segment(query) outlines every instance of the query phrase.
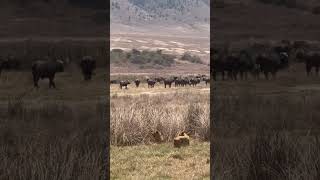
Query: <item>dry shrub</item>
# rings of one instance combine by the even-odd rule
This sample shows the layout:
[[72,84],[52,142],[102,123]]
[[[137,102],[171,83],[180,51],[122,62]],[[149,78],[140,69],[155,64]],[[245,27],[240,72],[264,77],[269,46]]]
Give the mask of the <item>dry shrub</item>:
[[[137,97],[129,96],[113,96],[111,99],[111,105],[110,109],[111,115],[111,144],[116,145],[133,145],[143,143],[148,143],[151,141],[150,136],[150,129],[159,131],[163,134],[164,141],[171,142],[177,133],[190,127],[189,123],[192,123],[191,127],[194,127],[195,133],[200,138],[205,140],[208,139],[209,125],[209,95],[206,94],[188,92],[186,93],[180,93],[161,95],[141,95]],[[196,108],[191,104],[198,103]],[[196,123],[196,127],[192,126]]]
[[97,116],[97,112],[106,107],[106,102],[101,102],[97,103],[96,107],[89,103],[70,104],[66,101],[61,102],[57,101],[43,101],[39,102],[14,98],[8,102],[7,111],[10,113],[4,113],[0,120],[0,153],[2,158],[0,162],[0,179],[6,179],[9,177],[13,179],[103,179],[106,175],[106,163],[105,159],[106,147],[106,124],[105,120],[101,116]]
[[280,131],[276,133],[267,133],[263,131],[259,131],[251,137],[237,139],[226,139],[212,142],[214,156],[211,162],[213,162],[212,167],[213,172],[217,172],[213,176],[218,179],[250,179],[254,180],[283,179],[295,180],[302,179],[318,179],[320,174],[319,168],[320,162],[318,155],[320,148],[320,144],[316,137],[307,137],[303,136],[299,137],[295,137],[290,133],[284,131]]

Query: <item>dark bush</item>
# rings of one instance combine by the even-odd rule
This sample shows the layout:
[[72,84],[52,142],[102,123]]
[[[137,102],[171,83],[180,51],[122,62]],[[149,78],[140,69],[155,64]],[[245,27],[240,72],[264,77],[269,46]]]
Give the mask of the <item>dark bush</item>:
[[203,63],[200,58],[201,57],[199,57],[195,55],[191,55],[191,54],[187,52],[183,54],[181,58],[181,60],[188,61],[194,63],[196,63],[203,64]]

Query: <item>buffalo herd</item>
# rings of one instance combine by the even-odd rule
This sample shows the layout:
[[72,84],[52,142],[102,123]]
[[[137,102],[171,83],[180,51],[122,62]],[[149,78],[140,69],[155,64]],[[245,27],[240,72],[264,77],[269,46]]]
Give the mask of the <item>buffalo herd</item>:
[[[38,83],[39,79],[49,79],[49,88],[56,88],[56,86],[54,82],[54,78],[56,73],[63,72],[67,61],[65,60],[60,59],[56,58],[55,60],[48,58],[44,58],[41,60],[36,60],[31,63],[31,70],[33,78],[34,87],[39,88]],[[79,65],[83,76],[85,81],[87,81],[91,80],[93,74],[96,67],[96,61],[93,57],[89,56],[85,56],[81,59],[80,60]],[[22,67],[20,66],[23,59],[19,59],[11,55],[10,55],[6,58],[0,58],[0,77],[3,70],[18,70]]]
[[[200,75],[200,74],[195,76],[193,75],[192,75],[185,77],[171,76],[173,77],[160,77],[150,78],[146,78],[145,82],[147,83],[149,89],[150,88],[154,88],[157,83],[159,84],[163,84],[164,86],[164,88],[171,88],[174,83],[175,88],[176,87],[180,87],[178,86],[184,87],[188,85],[189,86],[195,86],[201,82],[202,81],[207,85],[209,82],[210,84],[210,77],[208,77],[205,75]],[[129,84],[131,84],[129,80],[110,80],[110,84],[119,84],[121,90],[124,86],[126,90],[127,89]],[[138,79],[136,79],[133,81],[136,87],[137,89],[142,81]]]
[[217,80],[217,75],[220,75],[222,80],[228,79],[230,80],[247,79],[249,73],[255,80],[259,79],[261,72],[264,76],[266,80],[270,79],[270,74],[274,80],[278,72],[287,69],[290,64],[302,62],[305,63],[306,72],[308,77],[313,67],[318,75],[320,64],[320,51],[312,49],[308,43],[304,41],[297,41],[291,42],[287,40],[282,40],[281,42],[271,45],[260,44],[256,43],[245,48],[241,48],[230,50],[230,48],[220,48],[212,49],[213,54],[212,59],[211,74],[214,80]]

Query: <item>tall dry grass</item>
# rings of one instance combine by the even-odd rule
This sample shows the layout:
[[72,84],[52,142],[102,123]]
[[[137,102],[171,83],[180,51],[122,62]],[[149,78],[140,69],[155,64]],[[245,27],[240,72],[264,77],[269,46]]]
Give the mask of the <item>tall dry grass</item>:
[[112,95],[110,108],[111,118],[111,123],[110,128],[111,134],[111,145],[127,145],[146,144],[150,142],[152,137],[150,132],[157,130],[162,133],[165,141],[172,141],[173,137],[180,131],[184,130],[193,137],[202,140],[209,140],[210,129],[209,120],[209,94],[189,91],[190,92],[179,92],[164,94],[161,93],[154,95],[143,94],[135,96],[122,96]]
[[211,166],[213,174],[211,175],[216,179],[254,179],[252,180],[283,179],[293,180],[302,179],[319,179],[320,172],[319,165],[320,160],[318,156],[320,149],[318,138],[320,125],[318,120],[320,116],[318,109],[320,106],[320,97],[317,91],[308,90],[291,92],[264,93],[245,87],[233,93],[224,93],[220,91],[214,95],[214,115],[211,123],[212,125],[213,135],[211,140],[213,157]]
[[0,167],[0,179],[38,179],[102,179],[106,178],[106,134],[106,100],[97,101],[95,105],[85,102],[80,102],[73,104],[67,101],[36,101],[13,98],[5,103],[1,103],[0,110],[0,152],[1,156]]

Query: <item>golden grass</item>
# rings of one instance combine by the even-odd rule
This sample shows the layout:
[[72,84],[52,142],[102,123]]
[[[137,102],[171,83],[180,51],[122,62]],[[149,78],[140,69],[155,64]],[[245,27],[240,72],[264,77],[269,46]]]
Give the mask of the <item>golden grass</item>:
[[144,83],[142,87],[136,88],[123,89],[121,90],[115,86],[111,87],[111,104],[110,108],[111,118],[111,143],[115,145],[130,145],[144,143],[149,143],[151,140],[151,131],[160,131],[163,136],[165,141],[170,141],[176,136],[178,132],[184,130],[188,133],[192,133],[191,135],[204,140],[208,140],[209,136],[209,108],[209,91],[204,91],[205,86],[193,87],[166,88],[157,86],[154,88],[147,88]]
[[[111,118],[111,179],[209,179],[210,174],[209,165],[210,154],[209,141],[210,130],[209,119],[209,96],[210,88],[203,83],[196,87],[180,87],[164,88],[164,84],[158,84],[153,88],[148,88],[146,83],[142,83],[138,89],[132,83],[128,89],[120,89],[118,85],[111,85],[111,104],[110,108]],[[191,136],[191,142],[189,147],[173,148],[173,139],[181,130],[185,130]],[[162,133],[165,144],[153,144],[152,132],[157,131]]]
[[209,161],[210,157],[210,148],[208,142],[191,141],[191,146],[180,148],[174,148],[173,143],[145,145],[121,147],[111,146],[111,179],[182,179],[210,179],[210,171],[209,169],[210,165]]

